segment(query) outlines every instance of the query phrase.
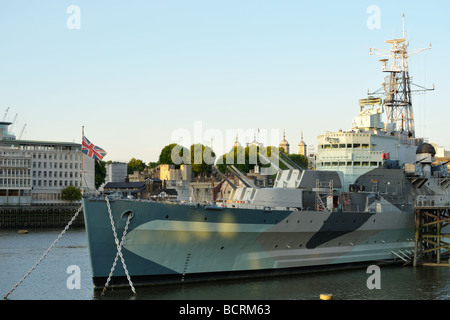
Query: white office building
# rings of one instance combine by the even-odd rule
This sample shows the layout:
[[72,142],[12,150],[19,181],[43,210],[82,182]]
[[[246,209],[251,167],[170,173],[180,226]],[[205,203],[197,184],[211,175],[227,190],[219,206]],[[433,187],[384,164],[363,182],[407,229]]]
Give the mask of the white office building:
[[113,161],[115,162],[107,163],[106,166],[106,172],[105,183],[112,182],[125,182],[125,181],[127,177],[127,163],[123,162],[119,162]]
[[[61,190],[70,185],[82,188],[85,193],[94,190],[95,163],[93,159],[81,153],[81,144],[68,142],[35,141],[31,140],[16,140],[14,135],[8,131],[9,122],[0,122],[0,205],[5,204],[50,204],[65,203],[61,198]],[[83,180],[81,175],[82,169],[83,162]]]

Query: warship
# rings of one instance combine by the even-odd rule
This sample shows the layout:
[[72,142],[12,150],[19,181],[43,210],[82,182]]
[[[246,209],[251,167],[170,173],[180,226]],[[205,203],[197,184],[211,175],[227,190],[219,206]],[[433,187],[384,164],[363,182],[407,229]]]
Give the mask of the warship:
[[[274,164],[277,174],[272,187],[259,188],[233,165],[228,166],[241,182],[237,185],[222,175],[232,191],[227,199],[206,204],[173,201],[166,202],[137,199],[86,197],[82,200],[94,288],[99,289],[108,285],[118,287],[128,285],[131,279],[135,285],[161,284],[297,273],[383,263],[404,262],[414,249],[414,204],[448,204],[450,180],[446,164],[435,162],[435,148],[421,138],[416,137],[411,96],[414,91],[408,69],[408,57],[429,48],[410,51],[403,31],[403,38],[386,40],[390,49],[371,49],[371,54],[382,56],[382,70],[386,75],[382,88],[359,100],[359,113],[349,131],[328,132],[318,137],[318,147],[314,170],[301,169],[281,152],[277,157],[288,168],[284,171]],[[116,265],[119,255],[122,262]],[[385,112],[386,122],[381,121]]]

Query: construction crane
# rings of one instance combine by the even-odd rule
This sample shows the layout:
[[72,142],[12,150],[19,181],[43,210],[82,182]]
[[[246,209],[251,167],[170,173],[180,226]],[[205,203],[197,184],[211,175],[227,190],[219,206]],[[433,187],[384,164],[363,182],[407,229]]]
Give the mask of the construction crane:
[[20,140],[24,132],[25,128],[27,124],[25,124],[22,129],[20,134],[18,140]]
[[6,119],[9,109],[9,108],[8,106],[4,114],[3,121],[6,121]]
[[17,120],[18,114],[16,114],[12,122],[12,124],[9,130],[11,132],[13,132],[13,129],[15,125]]

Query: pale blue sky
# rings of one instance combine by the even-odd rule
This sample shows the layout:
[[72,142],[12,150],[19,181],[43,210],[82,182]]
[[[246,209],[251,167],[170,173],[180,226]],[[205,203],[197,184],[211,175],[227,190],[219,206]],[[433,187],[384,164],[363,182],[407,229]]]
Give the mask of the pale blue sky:
[[[81,142],[81,125],[85,126],[85,136],[108,152],[105,160],[126,161],[135,156],[146,162],[157,160],[161,149],[170,142],[174,130],[184,129],[194,135],[194,121],[201,121],[203,129],[228,130],[278,129],[281,133],[284,128],[292,151],[296,152],[301,130],[308,145],[315,145],[317,136],[327,131],[349,130],[358,110],[358,99],[366,97],[367,89],[376,90],[384,80],[378,57],[369,55],[369,47],[388,48],[383,40],[401,36],[402,13],[406,13],[406,29],[411,49],[426,47],[431,41],[433,49],[411,58],[409,69],[415,83],[430,87],[435,83],[436,91],[413,96],[417,135],[450,149],[448,134],[450,75],[448,60],[450,23],[448,18],[450,6],[448,1],[368,1],[233,0],[99,1],[92,0],[13,1],[0,0],[0,118],[9,106],[9,121],[18,113],[17,135],[23,125],[28,124],[22,139]],[[65,11],[71,4],[80,7],[80,29],[67,29],[66,22],[71,15]],[[380,8],[380,29],[367,28],[367,9],[371,4]]]

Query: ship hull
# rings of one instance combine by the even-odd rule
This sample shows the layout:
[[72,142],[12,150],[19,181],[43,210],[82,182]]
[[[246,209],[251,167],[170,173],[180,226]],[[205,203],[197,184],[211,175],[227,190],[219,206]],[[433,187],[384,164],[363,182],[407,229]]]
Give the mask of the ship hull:
[[[129,212],[133,213],[123,244],[122,252],[128,271],[135,286],[152,284],[248,277],[319,270],[327,270],[359,265],[395,261],[398,250],[414,250],[414,225],[413,212],[398,211],[390,212],[346,212],[274,210],[269,212],[257,209],[223,208],[141,201],[119,200],[110,200],[111,212],[119,240],[121,239]],[[87,236],[92,268],[94,288],[103,288],[117,252],[106,201],[84,198],[83,203]],[[115,286],[128,285],[125,273],[119,258],[110,285]]]

